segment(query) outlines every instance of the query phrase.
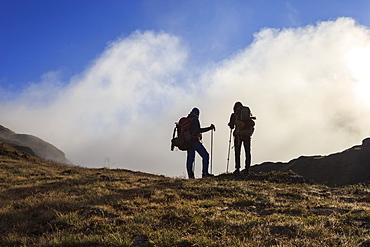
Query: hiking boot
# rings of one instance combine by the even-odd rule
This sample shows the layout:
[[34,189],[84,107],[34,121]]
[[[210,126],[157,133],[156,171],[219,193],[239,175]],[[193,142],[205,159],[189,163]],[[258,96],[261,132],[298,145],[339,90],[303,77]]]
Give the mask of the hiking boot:
[[237,169],[233,172],[234,173],[232,174],[237,176],[241,174],[239,169]]
[[248,176],[250,174],[248,170],[246,169],[245,169],[241,171],[241,174],[245,176]]
[[210,177],[214,177],[214,175],[209,173],[205,174],[202,174],[202,178]]

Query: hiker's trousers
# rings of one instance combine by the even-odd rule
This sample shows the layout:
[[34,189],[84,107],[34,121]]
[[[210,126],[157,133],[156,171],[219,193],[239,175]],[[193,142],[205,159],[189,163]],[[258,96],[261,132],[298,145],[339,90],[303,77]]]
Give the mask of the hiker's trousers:
[[242,144],[244,145],[245,155],[245,167],[246,171],[248,171],[250,167],[251,163],[251,136],[247,135],[236,135],[238,136],[234,136],[234,140],[235,160],[235,167],[236,169],[240,169],[241,168],[240,164],[241,150]]
[[189,150],[187,150],[187,161],[186,165],[189,178],[192,177],[194,177],[194,168],[195,152],[197,152],[202,158],[202,174],[208,174],[209,162],[209,154],[201,142],[193,142],[192,144],[193,148]]

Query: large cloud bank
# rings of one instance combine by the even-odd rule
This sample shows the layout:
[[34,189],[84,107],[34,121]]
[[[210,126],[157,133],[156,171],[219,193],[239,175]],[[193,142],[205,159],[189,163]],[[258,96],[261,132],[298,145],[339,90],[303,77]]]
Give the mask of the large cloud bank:
[[[370,133],[370,115],[369,104],[360,96],[370,92],[370,73],[364,65],[370,63],[370,31],[349,18],[341,18],[334,21],[321,22],[311,26],[279,30],[266,28],[255,34],[254,43],[218,64],[206,64],[202,67],[191,66],[196,57],[180,38],[167,33],[147,32],[137,32],[128,37],[116,40],[82,73],[70,79],[67,84],[59,81],[57,72],[46,73],[40,82],[33,84],[18,97],[8,97],[6,91],[0,90],[2,102],[0,108],[1,124],[19,133],[30,133],[54,144],[66,153],[68,158],[76,164],[91,167],[123,168],[173,176],[185,176],[185,152],[170,152],[170,141],[175,121],[184,116],[195,106],[201,109],[201,122],[203,126],[216,124],[213,143],[213,172],[217,174],[225,171],[229,136],[227,124],[234,102],[240,101],[249,106],[257,117],[256,131],[252,139],[252,164],[268,161],[286,161],[301,155],[326,154],[339,151],[358,143]],[[210,133],[205,133],[204,144],[210,152]],[[200,175],[201,161],[196,159],[196,175]],[[233,155],[230,156],[230,171],[233,166]]]

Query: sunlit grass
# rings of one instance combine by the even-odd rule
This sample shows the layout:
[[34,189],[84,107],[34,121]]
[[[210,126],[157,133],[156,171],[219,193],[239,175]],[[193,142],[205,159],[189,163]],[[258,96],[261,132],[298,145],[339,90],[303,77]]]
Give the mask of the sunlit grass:
[[169,178],[142,173],[116,169],[90,169],[59,164],[31,157],[22,158],[7,146],[1,146],[7,150],[0,150],[0,246],[131,246],[137,237],[143,235],[154,246],[370,246],[370,187],[366,185],[355,185],[338,188],[332,188],[322,185],[286,182],[279,179],[279,174],[272,174],[263,179],[233,179],[221,178],[192,180]]

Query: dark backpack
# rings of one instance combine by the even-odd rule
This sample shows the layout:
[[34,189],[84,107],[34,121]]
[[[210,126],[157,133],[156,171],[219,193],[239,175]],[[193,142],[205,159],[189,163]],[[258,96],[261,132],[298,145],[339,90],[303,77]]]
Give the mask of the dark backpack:
[[[173,133],[173,137],[171,141],[171,151],[173,151],[175,147],[179,147],[177,148],[183,151],[184,151],[188,150],[192,148],[192,136],[190,132],[190,126],[193,118],[183,117],[176,123],[175,122],[175,127]],[[174,136],[177,134],[177,137]]]
[[236,124],[240,132],[249,132],[249,130],[252,130],[255,125],[254,119],[256,118],[254,117],[252,117],[251,114],[250,108],[247,106],[240,106],[236,111]]

